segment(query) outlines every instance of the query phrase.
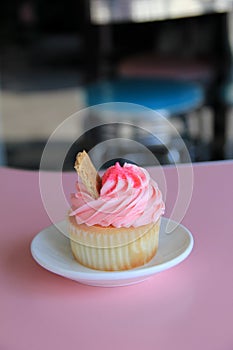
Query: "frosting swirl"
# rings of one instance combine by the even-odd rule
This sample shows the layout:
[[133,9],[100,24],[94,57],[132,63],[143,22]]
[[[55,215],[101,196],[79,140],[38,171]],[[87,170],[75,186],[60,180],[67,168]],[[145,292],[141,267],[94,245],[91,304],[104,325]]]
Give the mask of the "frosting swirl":
[[144,169],[133,164],[125,163],[123,167],[117,163],[106,170],[102,178],[102,185],[99,198],[95,199],[91,197],[82,183],[78,181],[76,185],[77,192],[71,195],[71,204],[72,210],[69,216],[75,216],[77,224],[85,224],[89,226],[98,225],[106,227],[108,226],[121,227],[136,227],[148,224],[157,221],[164,212],[165,208],[161,193],[156,182],[151,179],[149,173]]

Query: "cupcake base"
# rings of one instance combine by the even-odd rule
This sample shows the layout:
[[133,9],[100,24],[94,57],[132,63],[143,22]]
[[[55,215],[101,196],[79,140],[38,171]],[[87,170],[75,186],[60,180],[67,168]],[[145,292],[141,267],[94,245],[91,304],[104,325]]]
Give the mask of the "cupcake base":
[[123,228],[92,226],[88,226],[84,224],[78,225],[76,222],[74,217],[68,217],[68,229],[71,248],[74,258],[81,264],[92,269],[107,271],[121,271],[131,269],[145,264],[151,260],[155,255],[158,249],[160,223],[160,219],[155,223],[150,224],[138,227]]

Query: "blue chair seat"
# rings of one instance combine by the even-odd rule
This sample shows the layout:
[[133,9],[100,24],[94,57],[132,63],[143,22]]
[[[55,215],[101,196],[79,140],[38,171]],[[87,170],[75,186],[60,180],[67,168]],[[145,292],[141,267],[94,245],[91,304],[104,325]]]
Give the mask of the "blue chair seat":
[[111,81],[99,81],[93,84],[90,84],[86,89],[86,102],[88,106],[111,102],[125,102],[138,104],[154,110],[161,110],[165,111],[170,115],[175,115],[184,114],[199,107],[204,102],[204,93],[202,87],[198,84],[189,82],[167,79],[143,78],[121,78]]
[[[115,137],[121,137],[121,125],[115,125],[110,123],[128,122],[133,125],[139,126],[139,129],[132,128],[132,139],[146,146],[154,154],[158,154],[162,161],[172,163],[173,158],[172,153],[169,149],[169,145],[172,136],[167,127],[168,124],[163,120],[160,126],[159,120],[155,121],[154,113],[139,113],[142,109],[138,109],[138,105],[150,110],[157,111],[166,118],[176,116],[180,117],[184,125],[183,132],[184,138],[190,138],[189,133],[186,115],[190,112],[200,107],[204,100],[204,95],[203,88],[196,83],[194,83],[170,79],[142,78],[128,78],[120,78],[113,80],[101,80],[91,84],[86,87],[86,106],[96,106],[101,105],[99,110],[91,110],[89,116],[85,118],[86,127],[91,128],[86,137],[87,142],[91,149],[94,145]],[[143,129],[147,124],[149,133],[144,133]],[[108,148],[103,151],[103,158],[108,152]],[[107,104],[107,113],[102,112]],[[102,126],[95,128],[99,121]],[[114,116],[111,120],[111,115],[109,111],[113,112]],[[132,113],[124,113],[129,112],[127,105]],[[105,158],[100,159],[104,162]],[[136,108],[132,107],[134,103]]]

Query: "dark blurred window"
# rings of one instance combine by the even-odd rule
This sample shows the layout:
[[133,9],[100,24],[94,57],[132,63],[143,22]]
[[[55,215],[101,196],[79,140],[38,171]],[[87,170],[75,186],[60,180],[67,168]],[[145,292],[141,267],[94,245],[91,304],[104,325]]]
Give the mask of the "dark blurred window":
[[81,16],[79,6],[79,1],[71,0],[58,0],[54,1],[38,0],[26,0],[22,1],[12,0],[2,2],[0,6],[0,35],[1,43],[12,41],[19,41],[27,36],[27,32],[41,34],[65,33],[70,32],[79,31],[81,26],[80,21]]

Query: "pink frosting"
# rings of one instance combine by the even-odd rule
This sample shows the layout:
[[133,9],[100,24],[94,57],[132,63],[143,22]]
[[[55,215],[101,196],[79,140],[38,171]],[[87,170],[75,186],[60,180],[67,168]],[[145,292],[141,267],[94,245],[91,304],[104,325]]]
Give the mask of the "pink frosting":
[[98,225],[106,227],[108,226],[121,227],[136,227],[148,224],[157,221],[164,212],[165,208],[161,193],[156,182],[151,179],[149,173],[144,169],[133,164],[125,163],[123,167],[117,162],[115,165],[106,170],[102,178],[102,185],[99,198],[95,199],[91,197],[82,183],[78,181],[76,184],[77,192],[71,195],[72,212],[69,214],[75,217],[77,224],[84,223],[89,226]]

